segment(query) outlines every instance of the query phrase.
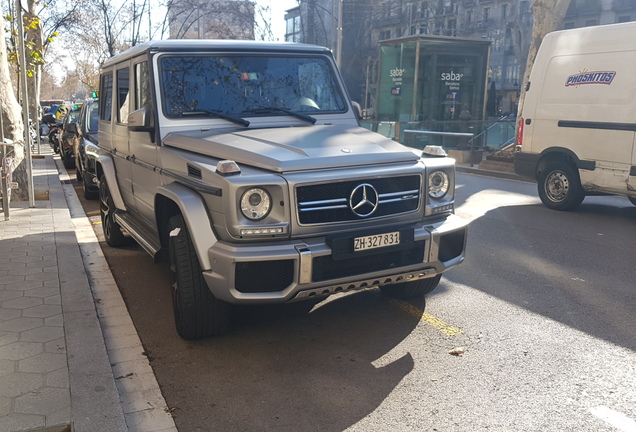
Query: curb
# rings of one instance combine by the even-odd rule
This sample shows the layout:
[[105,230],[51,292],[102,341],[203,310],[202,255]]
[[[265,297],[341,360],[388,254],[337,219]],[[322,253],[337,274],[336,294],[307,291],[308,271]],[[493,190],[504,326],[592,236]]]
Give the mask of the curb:
[[464,165],[456,164],[456,171],[469,174],[492,177],[533,183],[533,181],[524,177],[518,175],[514,173],[505,172],[501,171],[489,170],[481,169],[477,167],[471,167]]
[[[74,431],[97,432],[132,431],[136,432],[155,431],[178,432],[167,406],[136,330],[103,253],[90,221],[86,216],[69,177],[60,160],[55,158],[59,177],[56,187],[61,187],[75,232],[75,238],[71,240],[79,247],[79,256],[75,256],[82,267],[81,272],[85,284],[82,288],[93,311],[90,316],[90,325],[96,327],[91,338],[76,348],[84,352],[93,351],[94,360],[105,364],[108,370],[97,376],[104,381],[96,386],[100,388],[100,395],[93,395],[90,388],[85,388],[90,382],[90,387],[96,389],[92,382],[94,377],[85,371],[96,368],[92,360],[78,369],[74,368],[81,353],[72,351],[70,342],[68,351]],[[78,323],[81,328],[73,328],[81,338],[86,329],[84,324]],[[87,350],[87,343],[100,346]],[[111,424],[104,423],[104,418],[111,419]],[[74,382],[74,374],[78,380]]]

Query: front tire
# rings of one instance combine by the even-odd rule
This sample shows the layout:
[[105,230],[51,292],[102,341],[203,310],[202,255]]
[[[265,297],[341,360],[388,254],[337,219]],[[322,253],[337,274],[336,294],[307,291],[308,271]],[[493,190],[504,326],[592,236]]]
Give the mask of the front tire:
[[124,234],[120,226],[114,219],[115,206],[105,177],[102,175],[99,186],[100,212],[103,230],[106,242],[109,246],[116,247],[125,245],[129,243],[128,239]]
[[222,333],[228,329],[230,318],[230,305],[214,297],[210,291],[202,275],[202,270],[183,216],[179,214],[169,218],[169,242],[170,264],[173,275],[172,293],[174,317],[177,331],[182,338],[190,340],[212,336]]
[[577,171],[571,164],[555,162],[549,162],[541,172],[538,179],[538,190],[539,196],[544,205],[549,208],[554,210],[565,211],[573,210],[579,206],[585,197],[584,191],[581,185],[579,176]]
[[380,289],[383,294],[389,297],[402,299],[418,297],[422,297],[434,290],[438,285],[441,278],[441,274],[439,274],[432,278],[427,278],[409,282],[405,282],[397,284],[381,286]]
[[68,169],[71,169],[75,167],[75,161],[74,157],[66,151],[61,151],[61,157],[64,167]]
[[89,184],[89,176],[85,174],[81,177],[84,198],[88,200],[92,200],[97,199],[99,195],[99,191],[94,189],[96,187],[94,186]]

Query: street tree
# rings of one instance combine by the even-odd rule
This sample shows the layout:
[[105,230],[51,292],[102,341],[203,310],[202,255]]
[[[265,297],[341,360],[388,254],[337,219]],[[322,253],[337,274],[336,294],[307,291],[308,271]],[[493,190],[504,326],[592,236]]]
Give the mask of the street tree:
[[195,0],[169,0],[167,4],[169,32],[170,38],[180,39],[193,38],[246,39],[254,39],[254,22],[255,4],[249,1],[241,0],[213,0],[209,1]]
[[[558,29],[559,24],[563,21],[570,4],[570,0],[534,0],[532,5],[533,25],[532,33],[526,63],[525,71],[523,77],[523,83],[520,94],[519,103],[519,111],[521,111],[525,97],[526,90],[525,85],[529,80],[530,74],[539,48],[544,37],[549,33]],[[520,116],[517,120],[516,130],[519,131],[519,126]]]
[[[22,109],[15,95],[13,83],[12,83],[8,52],[4,33],[0,39],[0,106],[2,125],[2,136],[13,141],[14,145],[12,149],[11,160],[8,167],[14,171],[21,163],[24,159],[24,151]],[[2,16],[7,16],[4,10]],[[12,196],[16,198],[16,193]]]
[[[42,72],[47,48],[58,34],[58,30],[71,27],[80,0],[60,2],[53,0],[42,6],[39,0],[26,0],[26,9],[21,10],[24,33],[19,35],[15,9],[16,5],[10,1],[3,2],[2,7],[7,9],[8,14],[2,14],[9,23],[10,29],[8,41],[10,45],[3,44],[3,51],[6,56],[8,70],[11,72],[10,64],[13,64],[13,75],[8,75],[11,83],[11,92],[5,85],[2,92],[3,104],[12,104],[11,100],[16,100],[20,109],[11,109],[11,116],[3,126],[14,131],[19,130],[23,132],[26,127],[23,123],[21,109],[28,109],[30,118],[33,123],[32,127],[37,129],[38,120],[40,116],[39,106]],[[17,143],[13,163],[13,178],[18,184],[18,189],[13,192],[12,199],[17,200],[28,200],[28,181],[26,164],[22,164],[25,155],[24,134],[11,138]],[[28,100],[22,100],[22,92],[17,91],[23,85],[18,46],[20,37],[24,39],[25,55],[24,60]],[[45,15],[46,19],[42,20],[41,15]],[[3,119],[6,114],[3,108]],[[24,2],[18,4],[23,7]]]

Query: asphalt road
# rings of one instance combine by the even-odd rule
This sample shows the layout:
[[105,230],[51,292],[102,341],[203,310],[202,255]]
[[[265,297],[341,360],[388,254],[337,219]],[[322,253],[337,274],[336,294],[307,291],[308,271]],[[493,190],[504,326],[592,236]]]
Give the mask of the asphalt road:
[[[541,205],[533,184],[458,173],[457,214],[471,220],[467,261],[447,273],[437,289],[424,300],[408,302],[386,299],[375,289],[333,297],[316,305],[237,308],[230,331],[219,337],[193,342],[181,340],[173,329],[168,268],[156,263],[137,245],[115,250],[102,243],[104,252],[130,311],[163,392],[181,431],[636,431],[636,207],[623,197],[588,197],[577,212],[552,212]],[[103,242],[96,202],[83,203]]]

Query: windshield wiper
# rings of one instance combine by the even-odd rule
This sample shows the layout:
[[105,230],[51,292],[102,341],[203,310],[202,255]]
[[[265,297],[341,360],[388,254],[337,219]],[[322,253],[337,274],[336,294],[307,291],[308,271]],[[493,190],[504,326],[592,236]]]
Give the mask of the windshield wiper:
[[285,108],[278,107],[274,106],[263,106],[252,109],[244,111],[244,113],[263,114],[274,112],[281,112],[297,118],[310,123],[315,124],[317,120],[314,117],[301,113]]
[[201,110],[186,111],[182,112],[180,116],[189,116],[205,114],[223,119],[245,127],[249,127],[250,123],[249,121],[242,118],[224,113],[220,111],[215,110],[211,110],[199,109]]

